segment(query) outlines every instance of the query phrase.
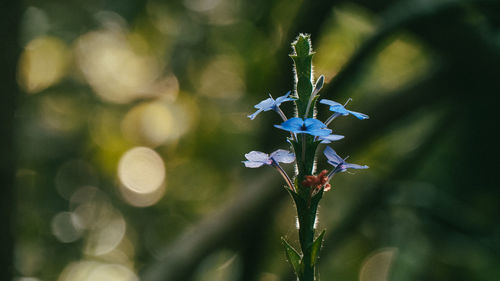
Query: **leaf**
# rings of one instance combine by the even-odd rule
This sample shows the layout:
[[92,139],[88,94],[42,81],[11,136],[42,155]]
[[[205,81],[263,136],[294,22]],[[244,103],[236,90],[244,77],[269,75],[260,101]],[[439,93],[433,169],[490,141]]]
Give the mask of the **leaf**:
[[303,271],[303,265],[301,261],[301,257],[297,251],[282,237],[282,242],[285,249],[286,255],[288,260],[292,266],[294,271],[295,272],[297,276],[301,276]]
[[318,93],[322,88],[324,83],[324,77],[322,74],[317,80],[317,81],[315,85],[313,93],[314,95]]
[[313,243],[311,250],[311,266],[314,266],[316,263],[319,257],[319,253],[321,248],[323,239],[325,232],[325,230],[323,230]]
[[298,193],[291,191],[290,190],[290,194],[293,199],[296,206],[298,215],[302,214],[307,208],[307,203]]
[[315,213],[320,200],[321,200],[324,192],[324,188],[321,188],[319,192],[312,197],[311,202],[311,211]]

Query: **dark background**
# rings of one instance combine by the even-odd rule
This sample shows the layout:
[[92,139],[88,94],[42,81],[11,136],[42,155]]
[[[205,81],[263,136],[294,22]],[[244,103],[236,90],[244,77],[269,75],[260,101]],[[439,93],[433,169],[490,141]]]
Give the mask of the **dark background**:
[[[498,118],[500,85],[500,1],[443,0],[439,1],[273,1],[253,0],[115,1],[94,0],[88,1],[4,1],[0,6],[1,66],[1,183],[0,280],[34,281],[137,280],[294,280],[280,244],[280,236],[286,236],[297,245],[293,206],[277,173],[271,169],[245,169],[240,162],[249,150],[269,151],[286,147],[285,133],[271,126],[281,121],[275,113],[263,113],[251,122],[246,116],[269,93],[277,97],[294,87],[290,44],[300,32],[312,34],[316,78],[323,73],[327,80],[321,96],[341,102],[353,97],[350,108],[370,115],[370,120],[361,121],[348,117],[334,121],[333,132],[347,136],[331,146],[355,163],[370,165],[371,169],[338,175],[321,203],[317,228],[327,230],[319,267],[322,280],[495,280],[500,277],[499,180]],[[124,155],[130,151],[142,152],[124,165]],[[328,113],[321,107],[317,115],[324,121]],[[320,157],[318,168],[328,168]],[[282,108],[291,117],[290,104]]]

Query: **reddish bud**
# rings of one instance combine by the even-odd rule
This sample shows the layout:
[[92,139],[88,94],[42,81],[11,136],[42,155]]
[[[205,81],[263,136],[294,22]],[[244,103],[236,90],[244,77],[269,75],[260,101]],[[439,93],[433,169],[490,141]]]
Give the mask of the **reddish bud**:
[[324,191],[326,191],[330,190],[331,186],[328,182],[327,170],[322,170],[319,174],[315,176],[311,175],[310,176],[306,176],[304,182],[303,180],[302,185],[309,187],[311,187],[319,190],[323,185],[324,187]]

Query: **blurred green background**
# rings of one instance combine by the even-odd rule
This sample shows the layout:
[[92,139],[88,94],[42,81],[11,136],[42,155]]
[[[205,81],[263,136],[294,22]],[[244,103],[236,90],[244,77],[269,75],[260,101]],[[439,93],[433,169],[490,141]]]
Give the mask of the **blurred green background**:
[[[322,280],[398,281],[411,280],[499,280],[500,268],[498,108],[500,88],[500,1],[435,0],[275,1],[224,0],[142,1],[137,0],[43,1],[24,0],[1,3],[2,109],[1,265],[0,280],[33,281],[151,281],[170,280],[265,281],[294,280],[279,241],[282,235],[297,243],[294,208],[278,174],[271,169],[245,169],[241,163],[247,151],[286,148],[285,133],[271,126],[281,121],[275,113],[264,113],[251,122],[246,116],[269,92],[276,98],[294,87],[290,44],[300,32],[312,34],[316,77],[323,73],[327,81],[321,96],[341,102],[353,97],[350,108],[367,114],[372,118],[362,122],[349,117],[334,122],[333,130],[347,137],[331,145],[342,155],[350,155],[351,162],[370,165],[370,170],[338,175],[321,203],[317,229],[327,229],[319,267]],[[328,113],[321,107],[318,114],[323,121]],[[282,106],[288,116],[292,115],[290,104]],[[321,157],[318,168],[327,168]]]

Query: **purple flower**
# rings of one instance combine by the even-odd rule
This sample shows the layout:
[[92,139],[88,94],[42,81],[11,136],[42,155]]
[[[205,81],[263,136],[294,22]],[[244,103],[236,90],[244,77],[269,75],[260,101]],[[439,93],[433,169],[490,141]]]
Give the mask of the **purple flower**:
[[341,115],[345,116],[350,114],[361,120],[370,118],[369,117],[369,116],[365,114],[349,110],[348,110],[341,104],[337,102],[326,99],[322,99],[321,101],[320,99],[320,103],[325,104],[330,106],[330,111],[332,111],[340,115]]
[[353,164],[345,162],[345,159],[341,158],[331,147],[327,146],[326,146],[324,150],[324,154],[327,158],[330,165],[334,166],[334,168],[329,174],[329,178],[334,175],[333,174],[346,171],[348,169],[365,169],[370,168],[366,165],[363,165]]
[[291,101],[295,99],[287,97],[290,95],[290,91],[283,96],[279,97],[274,100],[270,94],[270,97],[262,101],[256,105],[254,107],[258,109],[257,111],[250,115],[247,116],[252,120],[257,116],[260,112],[265,111],[273,110],[279,113],[282,118],[286,119],[283,114],[279,108],[280,104],[287,101]]
[[289,151],[278,149],[270,154],[270,155],[262,152],[256,151],[252,151],[244,155],[248,161],[242,161],[246,167],[251,168],[255,168],[260,167],[264,165],[278,166],[278,163],[292,163],[295,159],[295,155]]
[[279,125],[273,125],[276,127],[296,134],[303,133],[309,134],[315,136],[327,136],[331,134],[332,130],[328,129],[326,125],[320,121],[316,119],[312,118],[307,118],[303,119],[301,118],[296,117],[289,119]]

